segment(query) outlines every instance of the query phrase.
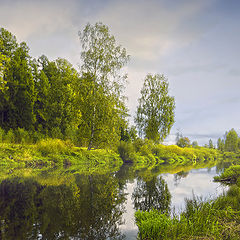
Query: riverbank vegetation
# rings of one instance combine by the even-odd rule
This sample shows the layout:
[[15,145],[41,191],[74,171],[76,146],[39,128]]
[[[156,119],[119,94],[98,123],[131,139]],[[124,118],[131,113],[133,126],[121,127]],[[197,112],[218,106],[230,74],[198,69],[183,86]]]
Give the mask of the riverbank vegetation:
[[67,140],[44,138],[36,141],[29,136],[27,131],[20,129],[16,131],[11,129],[2,135],[2,142],[0,142],[0,152],[1,166],[30,166],[34,167],[49,166],[56,166],[75,165],[84,163],[89,164],[99,163],[109,165],[113,164],[120,165],[123,163],[132,163],[136,169],[146,168],[153,169],[164,167],[164,165],[171,165],[173,169],[179,166],[194,165],[205,164],[211,162],[215,162],[220,159],[221,154],[215,149],[210,149],[201,147],[191,148],[181,148],[177,146],[167,146],[160,144],[156,144],[152,141],[148,140],[137,139],[133,141],[120,141],[117,147],[110,149],[97,149],[88,151],[86,147],[79,147],[73,144],[71,140]]
[[[227,192],[215,199],[204,200],[195,196],[191,199],[185,199],[185,210],[178,215],[173,212],[170,215],[158,210],[152,209],[149,211],[137,211],[135,214],[135,219],[138,226],[140,239],[221,239],[239,239],[240,235],[240,170],[239,149],[235,152],[224,152],[222,156],[227,157],[226,159],[231,161],[230,166],[224,169],[224,171],[218,176],[214,177],[214,180],[230,186]],[[231,158],[235,157],[234,160]]]

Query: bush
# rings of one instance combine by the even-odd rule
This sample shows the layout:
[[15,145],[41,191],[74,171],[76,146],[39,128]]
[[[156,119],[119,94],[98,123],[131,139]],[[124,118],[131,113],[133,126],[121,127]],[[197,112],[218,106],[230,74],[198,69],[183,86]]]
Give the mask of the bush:
[[143,139],[139,138],[137,139],[133,142],[133,145],[136,152],[139,152],[141,148],[145,143]]
[[120,143],[118,147],[118,152],[120,156],[124,162],[133,162],[135,158],[135,153],[134,148],[132,144],[133,143],[128,142],[120,141]]

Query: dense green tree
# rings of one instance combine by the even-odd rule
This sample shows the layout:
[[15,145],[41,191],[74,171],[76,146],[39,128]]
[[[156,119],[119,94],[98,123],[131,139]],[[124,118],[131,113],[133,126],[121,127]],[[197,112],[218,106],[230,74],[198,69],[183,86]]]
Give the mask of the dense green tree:
[[146,138],[151,139],[157,142],[161,141],[167,137],[174,122],[174,114],[175,102],[174,97],[169,96],[169,84],[166,78],[162,75],[157,74],[155,75],[148,74],[145,79],[143,86],[141,90],[141,96],[139,99],[139,104],[137,108],[137,114],[135,120],[140,135]]
[[218,138],[217,145],[217,149],[221,151],[224,151],[224,147],[225,143],[224,145],[224,140],[220,138]]
[[195,147],[193,148],[198,147],[198,142],[197,141],[193,141],[191,145],[193,146],[191,147]]
[[209,148],[213,149],[214,147],[212,140],[210,138],[209,142],[208,147],[209,145]]
[[81,54],[82,64],[81,68],[82,78],[80,85],[79,103],[82,116],[80,125],[79,125],[81,134],[87,141],[88,149],[100,146],[104,143],[117,142],[116,140],[120,135],[120,128],[123,123],[123,119],[126,114],[126,108],[124,104],[124,98],[122,94],[124,87],[126,76],[121,74],[121,70],[128,61],[130,57],[126,54],[126,50],[117,44],[115,38],[110,33],[108,27],[99,22],[94,25],[87,24],[83,31],[79,33],[80,40],[82,45],[82,50]]
[[35,94],[34,83],[29,63],[30,59],[29,53],[29,49],[24,42],[17,44],[16,39],[13,35],[6,30],[2,28],[0,31],[0,43],[1,53],[9,59],[9,61],[5,61],[2,63],[4,70],[2,77],[4,84],[5,91],[1,91],[0,95],[1,95],[0,105],[1,109],[1,126],[6,129],[11,128],[16,128],[18,127],[23,128],[30,129],[35,120],[33,110],[33,106],[35,99]]
[[18,46],[16,37],[11,33],[5,29],[4,28],[0,28],[0,53],[6,56],[11,57],[14,53],[15,51]]
[[179,139],[177,143],[177,146],[184,148],[185,147],[189,147],[190,145],[190,141],[188,137],[183,137],[179,138]]
[[8,104],[8,95],[7,88],[8,90],[7,81],[5,75],[6,75],[6,71],[11,55],[12,57],[12,53],[16,48],[17,46],[16,37],[14,36],[4,28],[0,28],[0,125],[1,127],[5,127],[6,119],[6,115],[8,111],[9,107]]
[[77,71],[73,67],[67,60],[58,58],[56,61],[49,61],[44,55],[38,59],[38,62],[33,64],[34,73],[36,89],[37,93],[37,98],[35,103],[36,123],[36,129],[41,130],[46,134],[47,133],[52,137],[61,137],[66,134],[66,130],[71,126],[77,128],[79,121],[78,107],[76,103],[76,85],[79,78]]
[[37,61],[32,63],[33,71],[33,75],[35,83],[36,95],[36,100],[34,104],[34,110],[36,117],[35,128],[36,130],[41,131],[46,130],[48,126],[48,107],[50,90],[51,86],[48,79],[46,75],[42,69],[40,70],[38,69],[38,65]]
[[238,148],[238,136],[235,130],[233,129],[231,129],[226,135],[225,146],[224,150],[228,152],[236,152]]

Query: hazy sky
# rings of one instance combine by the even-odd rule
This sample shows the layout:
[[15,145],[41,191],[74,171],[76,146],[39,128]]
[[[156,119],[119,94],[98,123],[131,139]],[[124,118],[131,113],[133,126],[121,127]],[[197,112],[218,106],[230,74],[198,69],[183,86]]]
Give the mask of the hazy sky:
[[181,130],[184,136],[188,136],[192,141],[197,140],[200,144],[207,143],[210,137],[215,141],[227,131],[234,127],[239,133],[240,115],[240,66],[240,0],[101,0],[0,0],[0,25],[13,33],[19,41],[26,41],[34,58],[44,54],[51,59],[62,57],[68,59],[75,67],[80,61],[80,43],[78,37],[78,31],[83,29],[87,22],[94,23],[100,21],[109,26],[111,32],[120,44],[125,47],[131,56],[131,60],[127,68],[129,84],[126,91],[130,113],[134,115],[143,80],[147,73],[158,73],[163,74],[169,79],[171,95],[175,96],[176,104],[176,120],[169,141],[174,140],[177,128]]

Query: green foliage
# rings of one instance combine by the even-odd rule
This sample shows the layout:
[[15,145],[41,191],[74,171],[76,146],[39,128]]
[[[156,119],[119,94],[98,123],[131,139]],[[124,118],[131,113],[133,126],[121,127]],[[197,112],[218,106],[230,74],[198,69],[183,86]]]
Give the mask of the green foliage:
[[[173,213],[171,217],[165,214],[160,211],[152,210],[148,212],[143,212],[139,211],[135,213],[135,219],[139,229],[139,238],[142,239],[189,239],[232,239],[236,240],[239,239],[240,221],[239,213],[240,205],[240,165],[233,165],[228,168],[219,176],[215,177],[215,181],[220,181],[230,183],[231,185],[228,191],[214,200],[204,201],[200,198],[196,198],[193,194],[193,199],[186,199],[185,206],[185,210],[178,216]],[[198,149],[193,149],[198,159],[200,154],[206,154],[211,152],[212,154],[217,151],[213,149],[196,148]],[[180,154],[181,151],[184,151],[188,148],[182,149],[171,146],[172,151],[176,153]],[[155,152],[161,153],[160,148]],[[208,156],[204,156],[205,159]]]
[[231,129],[226,135],[225,146],[224,150],[228,152],[236,152],[238,149],[238,136],[235,130],[233,129]]
[[3,142],[4,134],[5,136],[5,131],[0,127],[0,143]]
[[45,138],[45,137],[41,132],[35,131],[31,133],[31,140],[33,144],[34,142],[34,144],[41,140]]
[[15,135],[13,130],[11,128],[6,134],[4,138],[4,141],[8,143],[14,143],[15,141]]
[[18,128],[15,132],[15,143],[24,144],[30,141],[29,133],[24,129],[22,128]]
[[239,223],[231,222],[232,219],[238,219],[238,212],[233,210],[231,207],[225,208],[224,210],[220,209],[218,205],[213,202],[204,202],[199,199],[198,200],[194,196],[192,200],[186,200],[186,210],[180,214],[180,218],[174,215],[172,218],[158,211],[154,210],[147,212],[136,212],[135,217],[139,230],[139,235],[140,239],[149,239],[153,240],[162,239],[235,239],[239,239],[239,233],[236,231],[239,227]]
[[97,23],[94,25],[87,24],[83,31],[79,33],[80,39],[82,46],[81,58],[83,63],[81,67],[82,77],[79,91],[80,91],[79,101],[80,111],[82,115],[81,121],[79,128],[81,129],[82,137],[88,141],[88,149],[90,150],[93,146],[98,147],[104,144],[108,144],[118,142],[120,133],[119,132],[120,127],[123,125],[126,114],[126,108],[124,102],[124,97],[122,93],[127,75],[121,75],[121,70],[128,61],[130,57],[126,54],[126,50],[117,44],[114,36],[110,35],[109,28],[101,23]]
[[199,146],[197,141],[193,141],[191,145],[192,145],[193,148],[195,148]]
[[62,139],[63,137],[63,135],[60,128],[58,127],[53,127],[50,132],[50,134],[51,138],[56,139],[54,138]]
[[[6,55],[11,59],[6,63],[3,77],[6,82],[6,91],[4,92],[2,97],[3,101],[0,105],[2,109],[1,110],[1,126],[6,129],[19,127],[21,128],[30,129],[33,124],[35,119],[33,111],[33,106],[35,99],[35,88],[30,66],[29,61],[29,49],[25,43],[15,44],[15,39],[13,36],[11,41],[3,43],[3,49],[10,55]],[[10,52],[8,51],[9,47],[9,44],[13,44]],[[2,37],[0,33],[0,39]]]
[[170,97],[168,88],[169,84],[167,80],[164,76],[159,74],[155,75],[148,74],[145,79],[143,86],[141,90],[141,96],[138,100],[139,104],[137,108],[137,114],[135,120],[140,135],[157,142],[161,141],[167,137],[174,122],[174,112],[175,104],[174,97]]
[[[37,59],[31,59],[26,43],[17,43],[16,37],[6,30],[1,27],[0,32],[0,127],[6,131],[13,129],[16,134],[16,142],[20,143],[26,141],[19,135],[24,134],[19,128],[34,132],[34,130],[46,137],[65,139],[71,139],[76,145],[88,146],[89,149],[110,146],[115,147],[120,139],[120,127],[127,127],[127,123],[125,119],[127,112],[123,91],[126,81],[126,75],[122,75],[122,69],[129,60],[126,50],[116,43],[115,38],[110,33],[108,27],[99,22],[94,25],[87,24],[83,31],[79,34],[82,46],[82,62],[81,71],[77,72],[67,60],[59,58],[54,61],[50,61],[44,55]],[[36,136],[39,134],[29,134],[33,138],[36,143],[41,137]],[[132,131],[132,138],[134,138],[134,131]]]
[[209,143],[208,145],[210,149],[213,149],[214,147],[212,140],[210,138]]
[[136,158],[133,145],[132,143],[123,141],[120,141],[118,148],[118,152],[120,156],[124,162],[134,162],[135,158]]
[[229,183],[236,183],[238,179],[240,176],[240,165],[233,165],[226,169],[225,170],[224,172],[219,175],[221,176],[215,176],[214,179],[215,181],[219,181]]
[[224,145],[224,140],[220,138],[219,138],[217,142],[217,149],[221,151],[224,151],[224,147],[225,143]]
[[189,147],[190,145],[190,141],[188,137],[182,137],[180,138],[179,138],[176,144],[177,144],[177,146],[184,148],[185,147]]
[[67,60],[59,58],[55,61],[49,61],[46,56],[41,56],[37,62],[33,62],[34,75],[37,94],[37,99],[34,106],[36,117],[35,129],[49,135],[50,137],[55,138],[62,138],[65,133],[67,128],[73,126],[76,128],[80,120],[79,107],[76,101],[77,91],[76,87],[79,80],[79,77],[77,72],[73,67]]
[[168,234],[166,230],[167,229],[171,228],[172,224],[172,222],[170,218],[166,214],[162,214],[158,211],[156,210],[152,210],[148,212],[137,211],[135,214],[135,220],[138,227],[139,232],[138,234],[140,239],[166,239],[168,238]]
[[137,138],[133,143],[134,147],[136,152],[139,152],[142,147],[145,143],[145,141],[143,139],[139,138]]

